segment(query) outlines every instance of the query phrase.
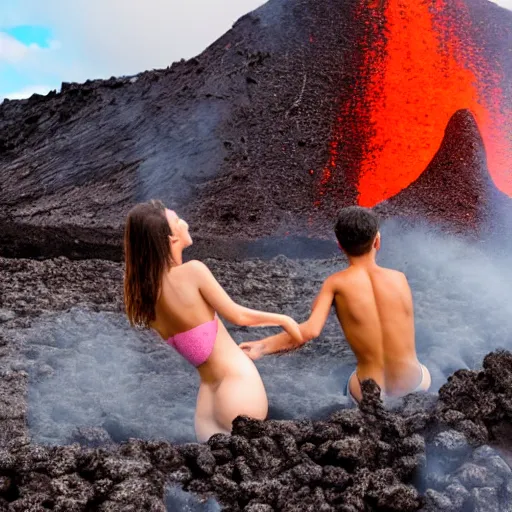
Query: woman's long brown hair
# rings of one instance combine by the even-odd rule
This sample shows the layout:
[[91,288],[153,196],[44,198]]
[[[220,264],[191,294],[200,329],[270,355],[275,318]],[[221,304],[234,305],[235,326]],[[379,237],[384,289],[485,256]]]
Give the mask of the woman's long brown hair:
[[124,238],[125,266],[124,297],[126,312],[131,325],[149,327],[150,323],[155,320],[155,306],[161,286],[162,273],[170,268],[172,260],[169,237],[171,232],[166,215],[166,209],[161,201],[152,200],[148,202],[138,204],[130,210],[126,222]]

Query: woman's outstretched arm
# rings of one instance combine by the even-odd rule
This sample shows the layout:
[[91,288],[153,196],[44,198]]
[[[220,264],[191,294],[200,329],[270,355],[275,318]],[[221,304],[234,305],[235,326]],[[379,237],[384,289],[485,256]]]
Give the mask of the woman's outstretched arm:
[[312,339],[319,336],[324,326],[329,314],[334,299],[335,291],[335,286],[334,277],[330,276],[324,283],[312,306],[312,311],[308,320],[300,324],[299,327],[301,332],[302,340],[298,341],[291,338],[287,332],[268,337],[262,340],[254,342],[245,342],[240,344],[240,346],[250,358],[254,360],[268,354],[296,349]]
[[195,260],[188,263],[191,267],[197,277],[197,285],[203,297],[212,307],[216,311],[230,322],[236,325],[247,326],[281,326],[294,341],[302,342],[302,335],[297,322],[287,315],[265,312],[248,308],[240,305],[233,301],[216,279],[206,265],[199,261]]

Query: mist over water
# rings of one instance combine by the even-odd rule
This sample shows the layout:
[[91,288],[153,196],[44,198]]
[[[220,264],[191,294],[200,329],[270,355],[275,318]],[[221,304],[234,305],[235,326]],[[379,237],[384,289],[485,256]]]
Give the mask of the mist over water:
[[166,507],[169,512],[220,512],[221,508],[217,501],[211,498],[204,502],[202,502],[195,496],[182,490],[179,486],[169,486],[166,492],[165,501]]
[[[199,380],[195,370],[170,347],[151,333],[142,333],[132,330],[123,316],[110,313],[95,313],[74,309],[57,317],[51,316],[43,319],[30,331],[25,355],[29,360],[29,428],[36,441],[45,444],[64,444],[75,440],[74,433],[77,427],[91,427],[104,429],[113,441],[119,442],[134,437],[145,439],[161,438],[179,442],[195,441],[193,420]],[[306,415],[311,411],[333,403],[339,398],[339,393],[326,367],[334,368],[339,363],[325,354],[312,366],[308,350],[283,358],[268,358],[259,364],[272,404],[291,417]],[[232,330],[237,341],[243,337],[243,333]]]
[[193,433],[193,411],[198,380],[193,370],[176,354],[150,333],[141,333],[131,329],[123,315],[108,313],[93,313],[75,309],[61,315],[44,318],[29,334],[27,355],[33,364],[29,372],[29,427],[38,442],[52,444],[68,443],[76,427],[96,427],[105,429],[115,442],[131,437],[175,439],[179,441],[191,440]]
[[[104,429],[115,442],[131,437],[166,439],[179,442],[194,440],[193,417],[199,380],[194,369],[153,333],[133,331],[122,314],[92,312],[74,309],[64,313],[40,318],[28,332],[25,342],[24,364],[29,372],[29,427],[36,443],[60,444],[72,441],[76,427],[94,427]],[[394,220],[384,223],[379,263],[406,272],[414,295],[418,357],[432,372],[434,393],[446,381],[446,377],[459,368],[478,368],[485,354],[497,348],[512,348],[512,272],[509,267],[506,246],[499,241],[476,243],[444,235],[427,225],[406,226]],[[268,392],[272,416],[277,417],[310,417],[327,408],[347,404],[344,386],[355,364],[355,358],[347,346],[333,312],[321,336],[297,352],[267,357],[257,363]],[[259,296],[275,291],[275,306],[300,321],[307,318],[311,304],[323,278],[347,265],[341,257],[318,260],[291,260],[279,257],[269,262],[240,262],[232,265],[245,265],[242,280],[233,296],[247,306],[265,307]],[[253,340],[277,331],[273,329],[253,329],[227,326],[236,341]],[[250,273],[260,277],[261,292],[246,292]],[[280,289],[276,284],[278,274],[281,278]]]
[[506,237],[489,239],[480,243],[465,241],[445,234],[441,234],[430,225],[417,226],[413,229],[405,229],[398,221],[389,221],[383,228],[382,250],[378,261],[383,265],[393,267],[406,273],[413,293],[415,309],[416,339],[418,356],[432,373],[434,390],[437,390],[455,369],[479,367],[484,355],[498,348],[512,349],[512,286],[512,272]]

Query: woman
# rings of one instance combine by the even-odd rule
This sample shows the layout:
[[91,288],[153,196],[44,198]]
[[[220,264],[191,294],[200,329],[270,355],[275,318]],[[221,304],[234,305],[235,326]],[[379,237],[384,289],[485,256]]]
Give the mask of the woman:
[[302,340],[298,324],[288,316],[249,309],[235,303],[218,283],[206,265],[196,260],[182,263],[182,251],[193,244],[187,223],[158,200],[136,205],[129,213],[125,229],[125,272],[124,295],[127,315],[131,324],[153,329],[193,365],[197,367],[201,382],[197,399],[195,422],[196,437],[202,443],[215,433],[230,433],[234,417],[242,414],[262,420],[267,416],[268,406],[265,388],[253,362],[236,344],[217,315],[217,313],[233,324],[244,326],[282,326],[297,342]]

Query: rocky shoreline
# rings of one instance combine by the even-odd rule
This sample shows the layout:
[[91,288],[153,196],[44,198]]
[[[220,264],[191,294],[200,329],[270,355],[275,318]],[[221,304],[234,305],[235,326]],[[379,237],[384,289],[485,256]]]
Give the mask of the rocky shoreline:
[[[78,427],[66,446],[46,446],[35,443],[29,430],[27,393],[36,363],[25,360],[22,334],[50,311],[65,311],[72,307],[122,314],[122,266],[106,260],[71,261],[64,258],[42,261],[0,259],[0,273],[3,283],[0,333],[3,365],[0,381],[0,510],[112,511],[147,510],[210,510],[285,511],[320,510],[362,511],[371,510],[424,511],[509,510],[512,490],[512,476],[507,455],[512,423],[512,353],[500,351],[486,356],[482,371],[458,370],[436,394],[412,395],[397,403],[384,407],[372,382],[365,386],[365,400],[360,409],[345,409],[341,402],[336,412],[321,419],[273,420],[262,422],[240,417],[235,421],[232,436],[215,436],[206,445],[135,439],[115,443],[107,430],[95,427]],[[251,261],[235,264],[211,260],[209,264],[237,300],[244,298],[278,309],[297,293],[293,286],[305,287],[305,295],[312,295],[326,270],[324,261],[315,262],[316,278],[309,268],[309,285],[300,280],[301,263],[279,258],[271,262]],[[169,501],[168,492],[176,486],[198,497],[194,502],[184,493]],[[268,284],[268,275],[274,275],[274,287]]]

